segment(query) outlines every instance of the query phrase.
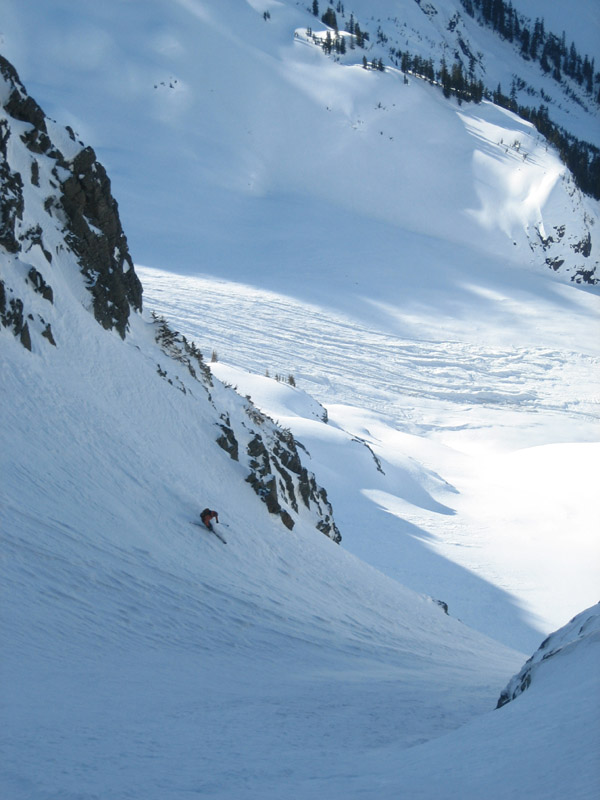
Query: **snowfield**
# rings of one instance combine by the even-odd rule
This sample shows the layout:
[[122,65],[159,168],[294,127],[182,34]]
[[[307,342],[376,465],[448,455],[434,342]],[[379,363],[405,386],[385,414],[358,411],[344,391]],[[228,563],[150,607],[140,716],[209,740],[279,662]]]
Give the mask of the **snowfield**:
[[[4,0],[0,46],[47,115],[52,138],[71,159],[85,140],[106,166],[144,293],[144,312],[133,313],[126,340],[98,325],[74,255],[64,240],[61,216],[43,205],[57,187],[44,155],[34,183],[33,155],[20,138],[29,126],[1,112],[11,127],[7,159],[24,181],[25,209],[16,227],[34,236],[18,254],[0,249],[1,280],[31,294],[32,315],[51,321],[57,348],[34,334],[31,353],[0,325],[1,751],[0,794],[11,800],[188,800],[321,800],[511,800],[517,798],[592,800],[600,792],[600,657],[598,631],[600,412],[600,296],[598,286],[579,282],[598,265],[600,204],[581,194],[555,152],[529,124],[493,104],[461,105],[387,62],[383,73],[361,68],[362,50],[351,50],[338,62],[326,57],[305,30],[326,31],[304,3],[249,0],[21,3]],[[508,91],[513,74],[522,75],[575,134],[599,143],[597,106],[581,104],[470,18],[448,27],[461,3],[356,0],[352,10],[371,33],[370,59],[388,52],[377,44],[377,26],[395,42],[426,57],[456,48],[460,34],[484,57],[477,70]],[[300,505],[289,531],[247,483],[248,469],[215,443],[226,422],[249,438],[262,412],[294,434],[303,464],[326,490],[343,540],[339,546],[316,529],[314,515]],[[157,345],[153,310],[201,348],[213,376],[213,386],[195,379]],[[563,25],[584,51],[600,40],[595,4],[578,0]],[[218,510],[226,544],[192,523],[205,505]],[[556,26],[566,15],[535,0],[518,0],[517,7]],[[55,290],[52,304],[35,293],[25,279],[33,265]],[[52,260],[34,242],[38,225]],[[515,699],[495,709],[504,687]]]
[[[596,600],[600,544],[595,532],[598,513],[595,491],[600,454],[597,442],[599,355],[571,350],[567,330],[585,320],[577,304],[572,317],[549,306],[544,322],[544,305],[517,286],[510,293],[520,297],[522,347],[504,344],[498,327],[494,347],[466,337],[462,319],[454,332],[446,319],[450,342],[401,339],[383,325],[363,322],[359,303],[355,318],[278,295],[208,278],[177,276],[144,268],[138,270],[146,288],[146,303],[164,311],[183,333],[202,343],[207,354],[214,350],[219,361],[211,365],[212,371],[293,432],[312,454],[311,467],[328,490],[343,536],[343,546],[404,584],[443,598],[459,618],[523,651],[530,652],[547,633]],[[511,315],[510,338],[518,337],[520,316]],[[530,340],[530,308],[538,327],[534,348]],[[294,375],[295,388],[274,379]],[[594,308],[595,297],[584,295],[584,307]],[[589,315],[586,326],[598,327],[596,314]],[[494,339],[490,321],[484,338]],[[547,329],[549,346],[541,346]]]
[[[449,730],[492,706],[504,680],[522,664],[523,656],[449,618],[432,599],[408,590],[344,551],[301,520],[291,533],[269,516],[237,466],[215,443],[201,387],[185,395],[157,377],[148,323],[137,319],[128,343],[89,324],[82,309],[82,327],[72,322],[56,332],[63,344],[58,353],[26,355],[18,343],[4,335],[3,397],[18,397],[29,386],[20,403],[2,406],[2,429],[12,433],[3,454],[3,639],[11,644],[3,656],[3,718],[9,722],[3,744],[5,793],[13,798],[68,794],[163,797],[204,791],[221,798],[239,794],[280,796],[288,782],[312,781],[343,770],[351,784],[355,754],[391,743],[408,746]],[[227,546],[190,523],[208,501],[221,511]],[[213,397],[228,394],[217,386]],[[82,346],[91,358],[81,361]],[[345,780],[333,792],[344,792]]]

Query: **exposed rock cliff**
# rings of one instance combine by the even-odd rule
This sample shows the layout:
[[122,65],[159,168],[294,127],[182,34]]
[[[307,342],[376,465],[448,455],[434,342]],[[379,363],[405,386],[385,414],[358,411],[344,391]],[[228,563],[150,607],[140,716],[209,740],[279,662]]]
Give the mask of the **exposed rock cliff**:
[[116,329],[124,339],[131,310],[140,311],[142,306],[142,287],[134,269],[107,174],[96,158],[94,151],[77,140],[72,130],[58,128],[27,93],[12,65],[0,55],[0,96],[2,107],[0,115],[0,245],[7,256],[29,265],[27,269],[13,270],[11,279],[3,272],[0,288],[0,322],[11,329],[28,350],[32,345],[32,329],[39,331],[50,343],[55,344],[49,324],[40,314],[36,314],[28,297],[32,291],[41,295],[49,304],[53,303],[52,277],[56,258],[68,251],[75,255],[91,297],[94,316],[105,329]]

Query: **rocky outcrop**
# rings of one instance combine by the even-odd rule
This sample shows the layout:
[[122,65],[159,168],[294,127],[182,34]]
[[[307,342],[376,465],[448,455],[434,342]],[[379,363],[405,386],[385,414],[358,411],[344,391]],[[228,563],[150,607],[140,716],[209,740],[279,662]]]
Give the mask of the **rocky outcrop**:
[[246,480],[263,501],[270,513],[279,515],[284,525],[291,530],[294,526],[294,516],[300,514],[301,506],[316,517],[315,527],[338,544],[341,540],[341,535],[333,519],[333,511],[324,488],[318,486],[314,476],[302,464],[298,450],[299,446],[290,431],[279,428],[267,417],[259,412],[249,400],[245,411],[255,426],[249,431],[252,435],[246,447],[250,472]]
[[[533,253],[542,257],[545,264],[555,272],[561,272],[569,275],[571,281],[578,284],[596,285],[599,281],[598,268],[598,259],[593,257],[593,247],[591,229],[592,222],[586,213],[582,213],[578,219],[576,229],[571,222],[568,226],[563,223],[553,227],[551,233],[545,235],[539,226],[535,228],[535,234],[530,237],[530,247]],[[580,194],[577,189],[573,193],[575,204],[576,200],[575,195]]]
[[[178,332],[173,330],[164,318],[153,313],[156,341],[166,358],[157,365],[158,375],[185,394],[205,391],[218,419],[215,423],[218,432],[214,440],[234,461],[239,462],[247,471],[245,479],[264,504],[268,513],[278,516],[288,530],[294,529],[299,514],[306,514],[317,529],[338,544],[341,540],[341,534],[334,521],[332,508],[324,488],[318,486],[314,476],[303,465],[299,451],[302,447],[288,430],[283,429],[255,406],[249,398],[243,398],[230,387],[213,380],[212,375],[199,349]],[[173,368],[183,364],[184,370],[176,373]]]
[[9,253],[18,253],[20,246],[16,232],[18,220],[22,220],[24,208],[23,189],[23,182],[20,174],[12,170],[8,162],[7,145],[11,134],[7,120],[0,119],[0,245]]
[[228,453],[233,460],[238,461],[239,459],[239,446],[236,438],[231,426],[230,420],[228,415],[224,414],[220,418],[224,421],[220,426],[222,433],[216,440],[218,445]]
[[[140,311],[142,307],[142,286],[135,272],[107,174],[92,149],[77,141],[72,129],[64,129],[60,147],[53,141],[50,122],[38,104],[28,95],[13,66],[0,55],[0,81],[4,100],[0,117],[0,246],[8,256],[14,256],[30,267],[27,277],[17,278],[23,271],[15,268],[12,282],[3,277],[0,323],[12,330],[25,346],[32,348],[28,320],[47,342],[55,344],[49,324],[33,311],[33,305],[28,299],[27,285],[49,302],[54,301],[51,275],[57,259],[74,256],[91,297],[91,304],[96,320],[107,330],[115,330],[125,339],[131,311]],[[45,243],[46,223],[59,233],[61,244],[56,253]],[[48,269],[42,272],[30,255],[32,251],[41,254]]]
[[114,328],[125,338],[130,308],[142,310],[142,287],[134,269],[120,221],[116,201],[112,198],[110,182],[102,165],[97,161],[93,150],[87,146],[68,164],[71,174],[62,184],[61,204],[67,216],[66,242],[76,254],[93,297],[95,318],[107,329]]
[[544,668],[549,661],[574,652],[585,643],[594,642],[597,647],[600,642],[600,603],[576,616],[566,625],[544,640],[537,651],[525,664],[519,673],[513,677],[498,699],[497,708],[500,708],[516,698],[530,687],[540,669]]
[[171,328],[165,318],[152,311],[152,317],[156,327],[155,339],[162,351],[168,358],[163,364],[159,364],[157,368],[158,374],[171,384],[176,386],[185,394],[188,390],[185,382],[177,375],[172,374],[174,362],[181,364],[189,375],[198,382],[208,391],[212,384],[212,375],[204,360],[203,355],[194,342],[189,342],[185,336]]
[[4,281],[0,279],[0,322],[3,326],[12,330],[19,339],[21,343],[27,350],[31,350],[31,338],[28,324],[24,316],[23,307],[23,301],[14,295],[14,291],[10,288],[6,286]]

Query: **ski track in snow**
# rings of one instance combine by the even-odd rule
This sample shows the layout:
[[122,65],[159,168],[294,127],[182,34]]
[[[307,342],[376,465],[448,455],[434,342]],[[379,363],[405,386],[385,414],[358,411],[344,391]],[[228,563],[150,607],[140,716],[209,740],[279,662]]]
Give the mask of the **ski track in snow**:
[[[591,422],[598,418],[600,391],[600,358],[542,347],[493,347],[458,341],[405,340],[331,312],[281,295],[205,277],[184,277],[140,267],[136,268],[145,286],[145,303],[174,322],[184,334],[196,341],[209,359],[212,347],[225,362],[261,374],[292,374],[320,403],[343,403],[384,413],[403,429],[411,433],[426,434],[432,429],[452,428],[454,423],[444,422],[441,408],[456,414],[474,404],[537,413],[541,411]],[[596,392],[582,398],[579,381],[569,381],[569,371],[589,375]],[[455,424],[469,426],[469,420]]]
[[[593,564],[598,563],[598,551],[590,531],[595,505],[589,497],[598,451],[589,443],[599,431],[600,359],[592,352],[572,352],[568,337],[563,350],[544,330],[530,347],[503,344],[500,330],[478,342],[476,332],[466,339],[463,327],[448,327],[457,337],[443,342],[402,338],[380,326],[267,290],[201,276],[181,276],[138,267],[145,289],[146,307],[155,309],[200,346],[208,360],[214,348],[219,360],[216,372],[290,429],[316,459],[311,467],[332,498],[346,548],[404,585],[447,600],[457,616],[471,626],[525,652],[539,644],[544,635],[595,599]],[[295,416],[291,397],[272,407],[274,389],[258,387],[248,371],[258,375],[294,375],[297,385],[328,408],[331,425],[318,431],[319,409],[307,407]],[[372,452],[347,449],[334,430],[347,429],[346,442],[367,443]],[[568,449],[543,451],[543,445],[576,442]],[[384,460],[387,477],[377,474],[374,453]],[[518,564],[511,555],[517,547],[521,553]],[[517,338],[527,341],[527,329]]]

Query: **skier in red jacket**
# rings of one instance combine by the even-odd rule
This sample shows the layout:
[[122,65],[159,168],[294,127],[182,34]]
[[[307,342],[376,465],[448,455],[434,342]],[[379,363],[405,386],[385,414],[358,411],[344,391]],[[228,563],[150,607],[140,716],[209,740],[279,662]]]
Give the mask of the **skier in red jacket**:
[[217,524],[219,521],[217,512],[208,508],[206,508],[201,512],[200,517],[205,526],[210,530],[213,531],[213,528],[211,522],[212,519],[216,519]]

